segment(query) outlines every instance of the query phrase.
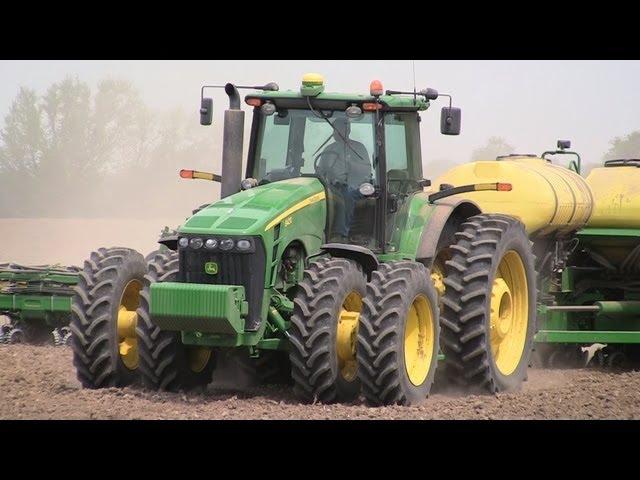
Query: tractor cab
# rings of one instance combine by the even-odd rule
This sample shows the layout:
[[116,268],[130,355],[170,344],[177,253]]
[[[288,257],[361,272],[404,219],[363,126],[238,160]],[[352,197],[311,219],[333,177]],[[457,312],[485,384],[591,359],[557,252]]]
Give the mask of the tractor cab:
[[365,247],[375,252],[384,252],[387,240],[391,235],[396,216],[402,211],[411,195],[422,190],[429,183],[423,177],[418,112],[429,108],[428,98],[437,98],[437,92],[429,90],[430,96],[421,95],[399,96],[399,92],[384,91],[379,81],[372,82],[369,95],[324,93],[324,83],[321,75],[309,74],[304,76],[301,91],[268,91],[247,96],[244,101],[254,108],[246,174],[243,189],[298,177],[315,177],[324,185],[327,201],[326,241],[353,244]]

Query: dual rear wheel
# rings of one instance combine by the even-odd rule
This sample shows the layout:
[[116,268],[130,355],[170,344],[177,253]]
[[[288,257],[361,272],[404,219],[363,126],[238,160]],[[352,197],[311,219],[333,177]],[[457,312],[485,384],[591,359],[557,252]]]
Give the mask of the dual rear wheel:
[[531,245],[522,223],[511,217],[497,214],[483,214],[469,218],[455,234],[455,241],[450,247],[451,259],[446,262],[445,292],[441,299],[442,307],[440,322],[442,327],[441,344],[444,357],[444,373],[449,382],[456,384],[468,391],[492,393],[519,389],[526,378],[536,327],[536,275]]
[[376,405],[393,403],[408,404],[420,402],[426,398],[433,381],[437,359],[439,328],[438,322],[437,295],[425,267],[417,262],[394,262],[382,264],[368,283],[360,265],[352,260],[341,258],[323,258],[311,264],[305,273],[294,301],[294,312],[291,318],[290,339],[290,358],[295,391],[299,398],[309,402],[351,402],[359,396],[361,389],[369,402]]
[[428,271],[421,263],[401,261],[382,264],[378,270],[373,272],[371,281],[368,285],[358,336],[358,356],[363,393],[369,404],[375,405],[398,404],[408,405],[422,402],[428,397],[434,378],[439,348],[438,297]]
[[356,262],[347,259],[329,258],[312,263],[300,285],[290,331],[292,372],[298,396],[307,401],[335,402],[355,400],[360,388],[368,403],[373,405],[416,404],[426,399],[433,384],[440,351],[444,354],[442,378],[476,394],[519,389],[526,376],[536,327],[535,314],[536,303],[534,257],[523,224],[509,216],[486,214],[472,217],[462,224],[451,245],[447,246],[447,258],[436,262],[430,272],[419,262],[403,261],[383,263],[372,274],[369,282]]

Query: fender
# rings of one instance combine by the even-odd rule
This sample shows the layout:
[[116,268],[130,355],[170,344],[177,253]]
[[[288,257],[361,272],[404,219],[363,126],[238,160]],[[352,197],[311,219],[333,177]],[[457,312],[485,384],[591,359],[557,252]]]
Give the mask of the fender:
[[371,250],[365,247],[355,245],[339,243],[329,243],[321,245],[321,251],[329,254],[335,257],[346,258],[351,259],[359,263],[363,268],[369,280],[372,272],[378,268],[379,264],[378,258],[376,256]]
[[445,239],[449,232],[452,236],[457,230],[458,224],[472,216],[482,213],[480,207],[473,201],[466,199],[458,199],[438,202],[434,204],[434,211],[429,218],[429,222],[425,225],[418,248],[415,259],[429,265],[435,256],[441,239]]

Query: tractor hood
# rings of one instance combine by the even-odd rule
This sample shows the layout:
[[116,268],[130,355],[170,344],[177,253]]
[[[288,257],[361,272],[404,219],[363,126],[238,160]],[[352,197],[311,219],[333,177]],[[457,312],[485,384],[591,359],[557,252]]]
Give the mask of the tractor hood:
[[260,235],[295,213],[324,200],[325,196],[324,187],[318,179],[310,177],[300,177],[292,179],[275,182],[240,192],[215,202],[188,219],[177,231],[181,233],[243,235]]

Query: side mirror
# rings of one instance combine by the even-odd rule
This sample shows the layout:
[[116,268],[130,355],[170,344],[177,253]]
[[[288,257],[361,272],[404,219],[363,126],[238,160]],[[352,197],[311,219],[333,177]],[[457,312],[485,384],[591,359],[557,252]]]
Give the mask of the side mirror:
[[557,148],[561,150],[567,149],[571,147],[571,141],[569,140],[558,140],[557,143]]
[[212,123],[213,107],[213,103],[212,98],[201,98],[200,117],[200,125],[211,125]]
[[459,135],[461,128],[461,109],[456,107],[443,107],[441,111],[441,124],[440,128],[442,134],[447,135]]

